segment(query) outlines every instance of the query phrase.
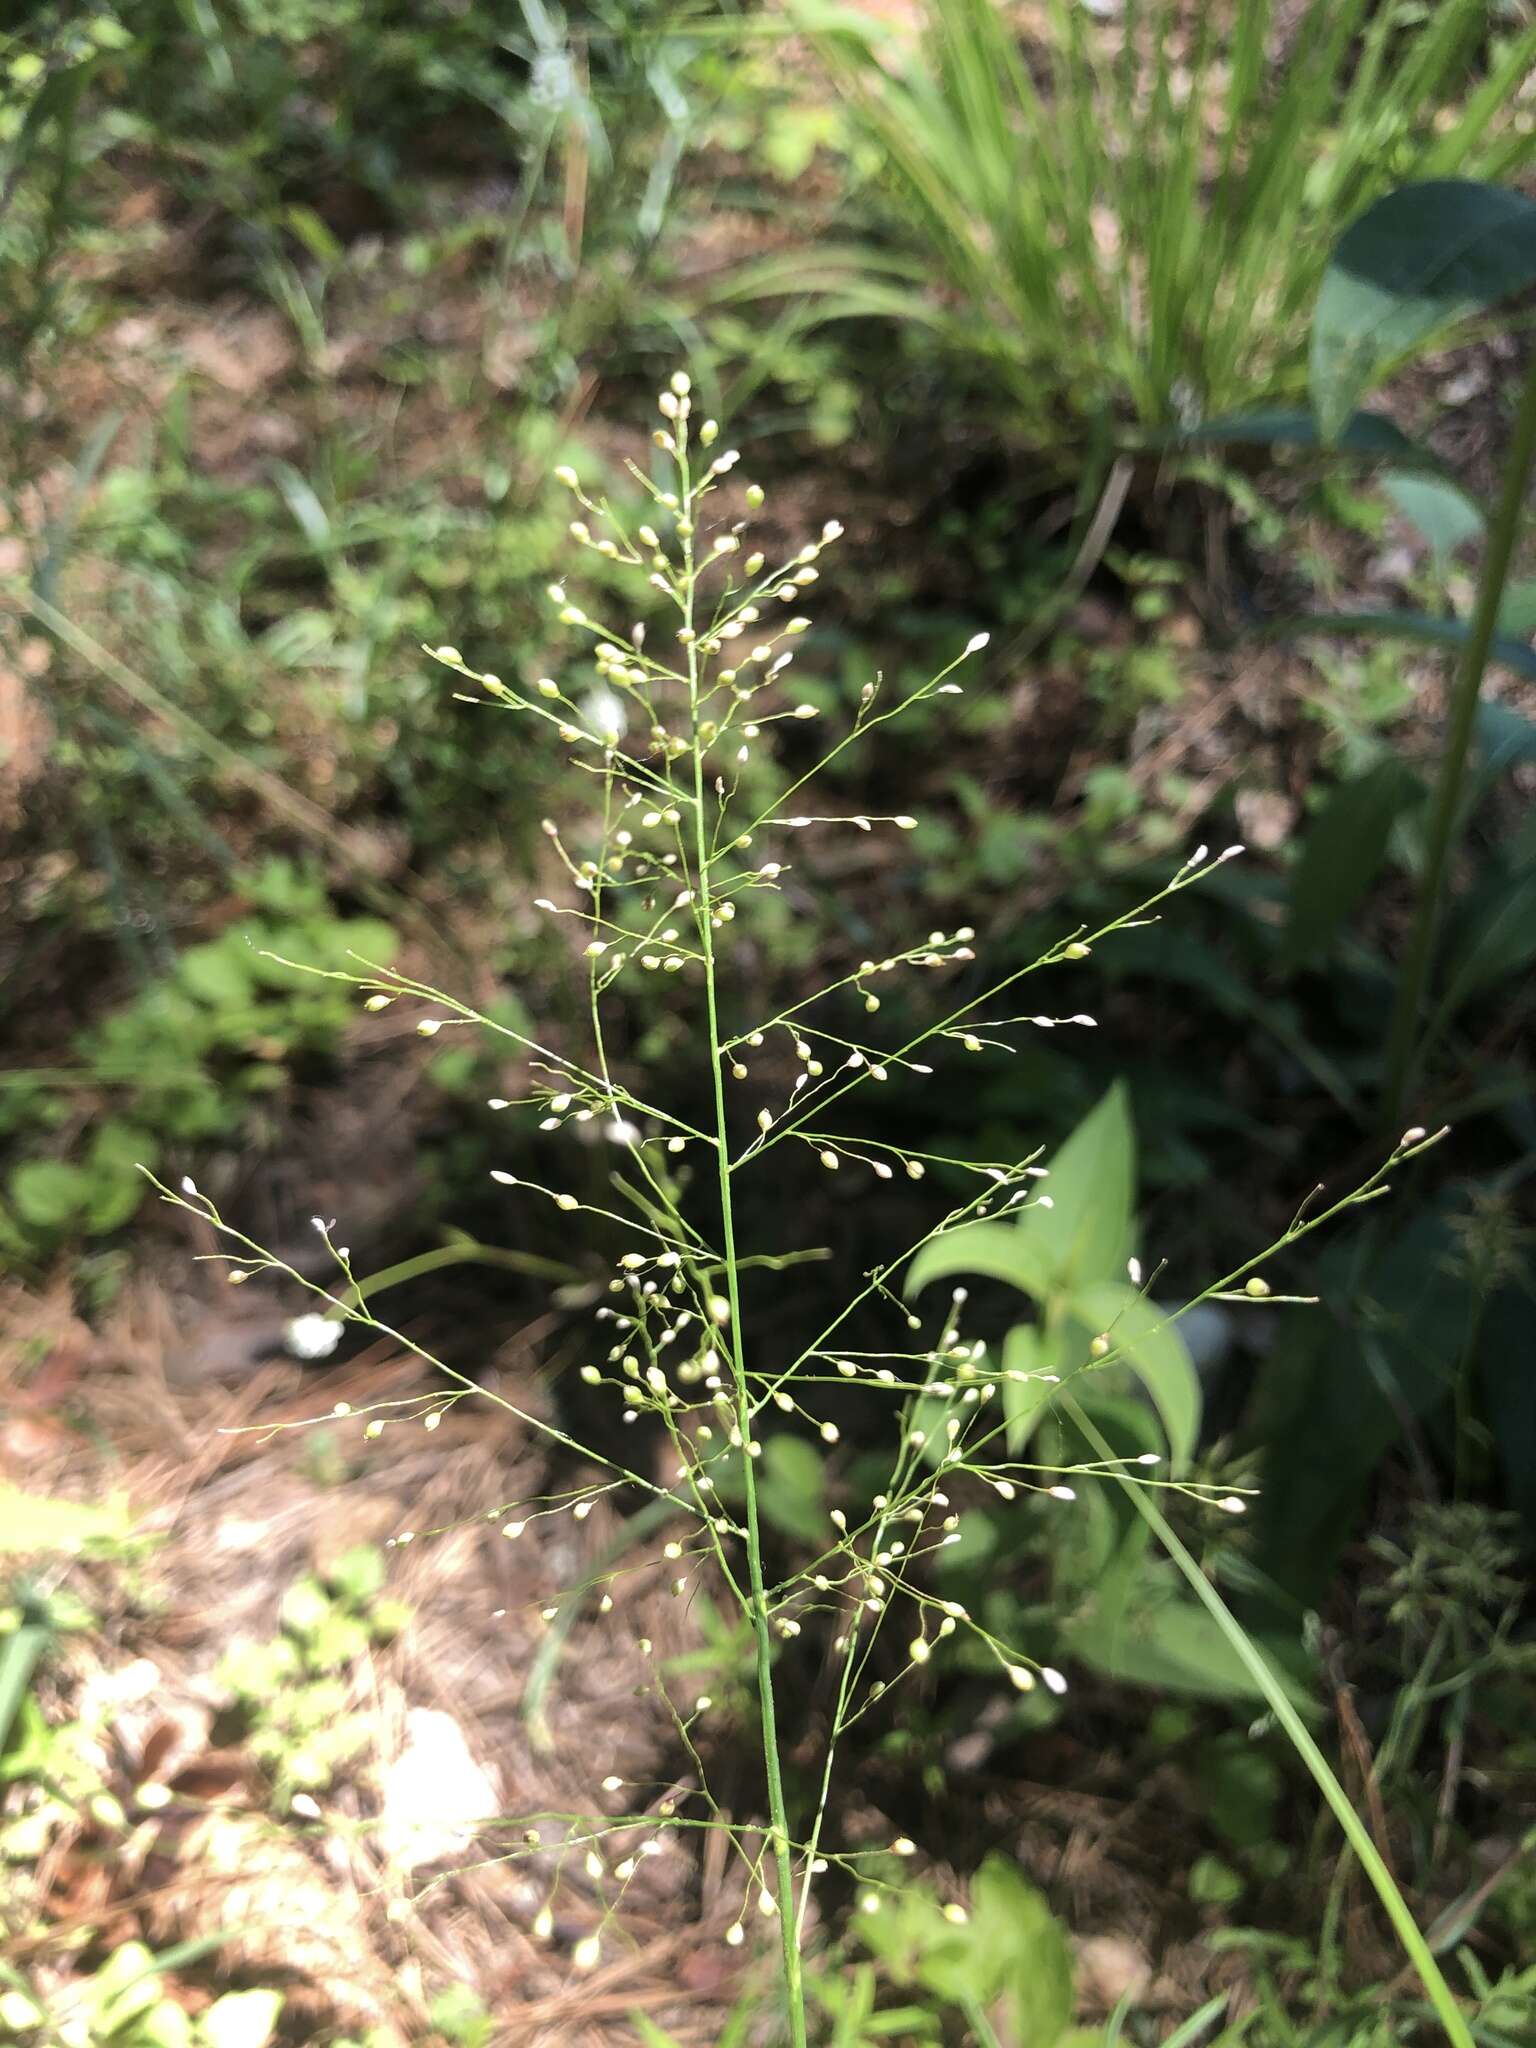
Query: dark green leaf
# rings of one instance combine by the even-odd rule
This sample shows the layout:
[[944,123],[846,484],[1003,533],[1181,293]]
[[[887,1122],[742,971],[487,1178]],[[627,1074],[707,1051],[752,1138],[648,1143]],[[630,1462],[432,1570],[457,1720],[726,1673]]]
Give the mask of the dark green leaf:
[[1496,776],[1521,763],[1536,760],[1536,723],[1496,701],[1485,700],[1478,705],[1476,731],[1482,769],[1485,774]]
[[1527,640],[1536,635],[1536,579],[1522,579],[1507,583],[1502,594],[1499,611],[1499,626],[1501,631],[1517,639]]
[[1530,1366],[1536,1355],[1536,1303],[1517,1285],[1502,1287],[1486,1310],[1481,1333],[1480,1364],[1487,1417],[1509,1505],[1523,1516],[1528,1530],[1536,1534],[1536,1374]]
[[1050,1208],[1035,1203],[1020,1215],[1017,1230],[1028,1251],[1041,1261],[1053,1288],[1070,1289],[1122,1275],[1130,1250],[1135,1177],[1135,1146],[1127,1093],[1118,1081],[1048,1160],[1049,1175],[1041,1185]]
[[1536,956],[1536,875],[1525,873],[1485,894],[1465,920],[1457,919],[1445,989],[1436,1015],[1441,1022],[1451,1017],[1466,1001],[1525,970]]
[[1001,1280],[1041,1300],[1049,1290],[1050,1275],[1038,1250],[1025,1242],[1015,1223],[982,1221],[949,1231],[923,1245],[908,1268],[904,1291],[909,1299],[934,1279],[971,1275]]
[[1393,471],[1383,475],[1378,481],[1399,515],[1418,531],[1430,548],[1438,568],[1443,571],[1458,548],[1482,537],[1486,524],[1481,510],[1461,487],[1444,479]]
[[1282,946],[1282,963],[1289,968],[1324,957],[1380,870],[1394,821],[1421,791],[1417,780],[1402,763],[1389,758],[1362,776],[1334,788],[1306,831],[1300,858],[1291,876],[1289,915]]
[[1063,1931],[1043,1896],[1027,1883],[1011,1860],[989,1855],[971,1883],[971,1930],[974,1940],[973,1975],[949,1993],[960,2002],[977,1997],[976,1963],[983,1955],[990,1960],[1008,2007],[1012,2036],[1022,2048],[1053,2048],[1072,2017],[1073,1973],[1071,1954]]
[[88,1234],[95,1236],[107,1235],[123,1226],[136,1214],[143,1201],[147,1184],[141,1176],[130,1168],[99,1174],[92,1172],[90,1194],[84,1218],[84,1226]]
[[1324,1260],[1320,1277],[1321,1307],[1288,1313],[1275,1349],[1265,1360],[1247,1433],[1266,1450],[1260,1495],[1253,1517],[1259,1541],[1258,1564],[1288,1597],[1315,1606],[1327,1591],[1340,1549],[1361,1515],[1370,1476],[1409,1418],[1427,1412],[1445,1393],[1466,1337],[1472,1299],[1447,1222],[1432,1212],[1422,1214],[1381,1243],[1339,1248]]
[[[1314,448],[1324,445],[1317,420],[1308,409],[1275,408],[1218,418],[1158,438],[1172,444],[1251,445]],[[1347,453],[1390,459],[1400,465],[1433,471],[1442,467],[1437,457],[1412,439],[1387,416],[1368,411],[1357,411],[1350,417],[1332,445]]]
[[1098,1281],[1077,1291],[1072,1298],[1072,1312],[1093,1334],[1106,1333],[1113,1347],[1111,1356],[1127,1362],[1146,1388],[1166,1431],[1173,1471],[1185,1469],[1197,1442],[1201,1410],[1199,1378],[1182,1337],[1163,1311],[1144,1299],[1126,1281]]
[[1275,1837],[1276,1808],[1284,1789],[1284,1776],[1273,1756],[1254,1746],[1245,1732],[1218,1737],[1202,1744],[1199,1756],[1200,1805],[1207,1821],[1227,1842],[1238,1848],[1251,1848]]
[[[1359,612],[1355,613],[1309,614],[1270,622],[1262,628],[1263,637],[1298,637],[1309,635],[1398,639],[1460,651],[1468,640],[1467,622],[1405,612]],[[1507,667],[1526,678],[1536,681],[1536,651],[1520,641],[1503,634],[1494,637],[1489,660]]]
[[1324,278],[1313,323],[1310,369],[1311,396],[1325,439],[1335,440],[1363,395],[1391,364],[1454,321],[1497,302],[1536,279],[1536,204],[1516,192],[1468,180],[1448,179],[1412,184],[1379,200],[1344,233]]

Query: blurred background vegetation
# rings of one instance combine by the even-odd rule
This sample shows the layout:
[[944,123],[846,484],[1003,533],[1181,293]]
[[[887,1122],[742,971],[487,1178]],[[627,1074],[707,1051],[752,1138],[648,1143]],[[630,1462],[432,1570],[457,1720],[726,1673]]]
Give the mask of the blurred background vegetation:
[[[1334,243],[1373,200],[1423,178],[1530,182],[1536,21],[1524,0],[921,0],[849,10],[707,1],[57,0],[7,9],[0,45],[0,1228],[10,1355],[0,1482],[33,1489],[95,1426],[90,1343],[151,1278],[184,1295],[187,1243],[144,1209],[136,1161],[194,1174],[270,1243],[338,1213],[374,1270],[438,1244],[400,1301],[466,1371],[537,1320],[526,1355],[554,1401],[570,1398],[576,1319],[589,1270],[556,1232],[508,1247],[486,1191],[499,1056],[432,1046],[276,960],[393,959],[507,1017],[571,1022],[571,961],[534,911],[564,764],[520,727],[457,706],[420,643],[447,640],[504,676],[551,665],[543,589],[565,557],[564,462],[618,493],[653,389],[680,363],[746,446],[785,540],[840,517],[850,534],[801,669],[805,696],[834,712],[877,670],[913,681],[985,628],[985,678],[942,729],[916,720],[845,774],[849,807],[919,812],[900,846],[810,851],[751,972],[781,996],[811,982],[820,932],[877,957],[922,899],[1003,968],[1139,899],[1200,840],[1251,849],[1176,913],[1082,964],[1078,999],[1099,1030],[978,1066],[964,1095],[891,1088],[891,1128],[933,1151],[1011,1151],[1087,1129],[1114,1154],[1159,1297],[1177,1303],[1279,1233],[1313,1184],[1358,1178],[1406,1120],[1454,1132],[1383,1204],[1274,1277],[1315,1304],[1261,1320],[1209,1307],[1190,1322],[1202,1472],[1263,1487],[1251,1525],[1201,1537],[1215,1575],[1294,1673],[1494,2045],[1531,2040],[1536,1664],[1528,1564],[1536,1523],[1533,961],[1536,957],[1536,601],[1517,561],[1485,686],[1413,1094],[1398,1116],[1387,1041],[1460,642],[1528,351],[1528,295],[1403,367],[1330,449],[1306,412],[1309,325]],[[1045,1779],[1106,1811],[1172,1804],[1148,1843],[1132,1828],[1117,1889],[1024,1862],[1076,1939],[1085,2040],[1216,2039],[1343,2048],[1415,2039],[1415,1997],[1243,1686],[1208,1662],[1148,1567],[1125,1591],[1145,1625],[1103,1658],[1070,1731],[1051,1700],[996,1704],[963,1677],[869,1739],[868,1784],[892,1812],[947,1811],[962,1874],[1008,1837],[1009,1786]],[[86,1984],[93,2040],[224,2042],[202,1952],[125,1966],[123,1912],[66,1915],[15,1892],[4,1904],[30,1944],[9,2020],[27,2038]],[[909,1917],[826,1969],[828,2039],[972,2040],[921,1884]],[[989,1518],[956,1571],[1080,1657],[1104,1556],[1030,1509]],[[61,1772],[37,1747],[78,1709],[52,1568],[18,1590],[0,1693],[0,1770],[25,1789]],[[181,1372],[235,1385],[281,1348],[281,1320],[234,1323],[202,1295]],[[787,1435],[767,1468],[776,1539],[800,1544],[836,1460]],[[400,2038],[528,2039],[491,1979],[441,2010],[424,1989]],[[308,1784],[262,1674],[246,1680],[244,1741],[281,1795]],[[98,1615],[139,1610],[144,1564],[96,1527],[57,1546],[101,1575]],[[879,1218],[817,1194],[803,1228],[855,1274],[889,1236]],[[682,1026],[660,991],[629,1018],[628,1054],[663,1073]],[[1073,2013],[1017,1995],[1005,2039],[1053,2048]],[[1031,1982],[1061,1930],[1009,1898],[995,1880]],[[223,2023],[339,2039],[292,2001],[225,2012]],[[1128,1941],[1147,1968],[1096,1991],[1084,1941]],[[373,1637],[302,1668],[342,1690]],[[1001,1334],[1027,1307],[1000,1287],[987,1309]],[[691,1651],[738,1677],[740,1644]]]

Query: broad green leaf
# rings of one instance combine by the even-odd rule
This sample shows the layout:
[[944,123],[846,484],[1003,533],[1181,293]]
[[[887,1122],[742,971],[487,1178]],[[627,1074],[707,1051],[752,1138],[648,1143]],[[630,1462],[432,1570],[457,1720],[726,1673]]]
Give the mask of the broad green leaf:
[[346,1670],[367,1656],[371,1641],[370,1629],[359,1618],[338,1612],[333,1609],[316,1626],[306,1642],[306,1651],[313,1666],[318,1670],[328,1672]]
[[1109,1489],[1096,1484],[1079,1490],[1067,1523],[1059,1524],[1052,1564],[1052,1596],[1068,1610],[1091,1603],[1095,1611],[1124,1598],[1126,1570],[1134,1571],[1134,1563],[1122,1556],[1122,1545],[1128,1533],[1126,1521]]
[[958,1926],[945,1920],[936,1898],[921,1884],[904,1888],[871,1916],[856,1916],[856,1933],[883,1962],[888,1976],[899,1985],[918,1983],[930,1994],[960,2009],[987,2012],[1001,2004],[1007,2015],[1009,2038],[1020,2048],[1055,2048],[1072,2017],[1073,1965],[1065,1935],[1042,1895],[1027,1883],[1010,1859],[990,1855],[972,1880],[968,1921]]
[[1050,1276],[1037,1250],[1025,1240],[1015,1222],[980,1221],[948,1231],[924,1244],[910,1264],[903,1290],[908,1299],[934,1280],[969,1275],[1000,1280],[1042,1300],[1050,1290]]
[[1120,1271],[1129,1253],[1134,1176],[1134,1139],[1124,1087],[1117,1082],[1049,1160],[1049,1177],[1036,1185],[1046,1200],[1037,1199],[1011,1223],[991,1221],[962,1226],[923,1246],[909,1268],[905,1289],[909,1297],[934,1279],[969,1274],[1001,1279],[1042,1300],[1070,1286]]
[[1520,579],[1507,583],[1501,597],[1499,612],[1499,625],[1501,632],[1525,641],[1536,634],[1536,579]]
[[182,984],[203,1001],[216,1008],[244,1009],[253,999],[253,976],[240,940],[227,937],[188,948],[180,957],[177,971]]
[[283,2003],[282,1993],[269,1989],[254,1989],[226,1994],[215,2001],[203,2015],[198,2032],[209,2048],[266,2048],[276,2027]]
[[826,1515],[823,1503],[825,1480],[823,1459],[816,1449],[802,1439],[782,1432],[769,1437],[764,1445],[757,1478],[758,1503],[765,1518],[783,1533],[802,1541],[819,1544],[826,1536]]
[[908,1987],[920,1982],[932,1987],[934,1969],[942,1976],[953,1970],[959,1982],[972,1950],[970,1925],[955,1926],[944,1919],[938,1900],[928,1888],[919,1881],[884,1899],[876,1913],[854,1915],[851,1929],[884,1966],[885,1975],[897,1986]]
[[996,1968],[1011,2023],[1012,2038],[1023,2048],[1054,2048],[1072,2018],[1074,1986],[1071,1952],[1063,1930],[1042,1894],[1029,1885],[1012,1862],[1000,1856],[989,1856],[971,1884],[971,1928],[977,1948]]
[[12,2030],[18,2035],[32,2032],[45,2024],[46,2014],[23,1990],[7,1989],[0,1996],[0,2026]]
[[[1057,1390],[1054,1383],[1035,1377],[1027,1381],[1005,1378],[1002,1387],[1003,1408],[1006,1420],[1005,1439],[1009,1455],[1016,1456],[1023,1449]],[[1004,1340],[1002,1363],[1005,1374],[1021,1373],[1036,1374],[1044,1370],[1039,1329],[1031,1325],[1020,1325],[1010,1330]]]
[[374,1545],[365,1544],[350,1547],[330,1565],[327,1576],[332,1587],[355,1606],[366,1606],[383,1590],[388,1575],[383,1555]]
[[1458,548],[1482,537],[1486,524],[1480,508],[1460,487],[1448,480],[1393,471],[1381,476],[1380,485],[1398,513],[1416,529],[1431,549],[1437,568],[1443,572]]
[[458,1981],[450,1984],[431,2001],[429,2017],[434,2028],[448,2040],[462,2048],[484,2048],[495,2028],[480,1999],[468,1983]]
[[1396,818],[1420,792],[1418,780],[1401,762],[1389,758],[1362,776],[1334,787],[1306,830],[1300,857],[1291,875],[1289,915],[1281,951],[1282,963],[1289,968],[1323,957],[1379,872]]
[[1197,1904],[1221,1907],[1229,1907],[1241,1898],[1246,1888],[1246,1881],[1238,1871],[1215,1854],[1207,1853],[1198,1857],[1190,1867],[1187,1880],[1190,1899]]
[[1324,277],[1313,322],[1310,368],[1312,402],[1326,440],[1335,440],[1360,400],[1388,367],[1452,322],[1499,301],[1536,279],[1536,203],[1513,191],[1468,180],[1446,179],[1408,185],[1378,201],[1344,233]]
[[[1192,1600],[1178,1597],[1139,1602],[1113,1622],[1096,1616],[1068,1626],[1063,1636],[1072,1654],[1106,1675],[1121,1681],[1213,1699],[1246,1700],[1259,1695],[1255,1681],[1212,1617]],[[1307,1696],[1278,1662],[1280,1646],[1266,1642],[1262,1644],[1298,1704]]]
[[[1262,630],[1265,638],[1298,638],[1303,636],[1354,637],[1402,640],[1459,651],[1466,645],[1469,629],[1464,620],[1436,618],[1429,615],[1397,611],[1305,614],[1266,623]],[[1505,633],[1494,637],[1488,658],[1526,678],[1536,681],[1536,650]]]
[[1072,1314],[1091,1331],[1108,1335],[1112,1345],[1111,1359],[1122,1358],[1140,1379],[1159,1414],[1167,1437],[1172,1468],[1176,1473],[1186,1468],[1197,1441],[1202,1405],[1199,1379],[1181,1335],[1162,1310],[1139,1295],[1127,1282],[1105,1281],[1079,1290],[1072,1296]]
[[319,1580],[311,1574],[292,1582],[283,1595],[280,1610],[281,1626],[304,1639],[313,1636],[325,1623],[333,1612],[332,1600]]
[[13,1170],[8,1183],[11,1202],[23,1223],[34,1229],[52,1232],[61,1230],[82,1218],[90,1197],[90,1177],[83,1169],[62,1160],[25,1161]]
[[961,1517],[959,1529],[955,1532],[959,1540],[940,1549],[935,1560],[935,1570],[954,1577],[976,1574],[992,1560],[1000,1545],[1002,1530],[999,1520],[992,1515],[972,1514]]
[[354,917],[335,927],[336,944],[325,949],[335,956],[333,965],[352,964],[359,961],[383,967],[393,960],[399,948],[398,936],[392,927],[380,920]]
[[158,1160],[160,1147],[154,1135],[112,1117],[97,1127],[90,1149],[91,1167],[104,1171],[135,1171],[140,1165],[153,1168]]
[[1276,1810],[1285,1788],[1285,1778],[1274,1756],[1255,1746],[1244,1733],[1227,1733],[1202,1744],[1199,1757],[1200,1801],[1203,1814],[1218,1834],[1235,1847],[1251,1848],[1276,1836]]
[[194,2033],[193,2023],[185,2011],[170,1998],[162,1997],[137,2017],[130,2030],[119,2030],[119,2038],[131,2039],[134,2048],[190,2048],[207,2041],[207,2036]]
[[[1160,442],[1183,445],[1252,445],[1315,448],[1323,441],[1316,416],[1306,409],[1274,408],[1216,418],[1157,437]],[[1331,445],[1344,452],[1390,459],[1399,464],[1432,471],[1443,467],[1433,453],[1411,439],[1386,415],[1358,410],[1348,420]]]
[[1034,1205],[1021,1214],[1016,1227],[1030,1254],[1050,1276],[1053,1289],[1072,1289],[1121,1274],[1130,1253],[1135,1170],[1134,1136],[1125,1086],[1117,1081],[1047,1162],[1050,1175],[1039,1185],[1051,1208]]
[[102,1236],[119,1229],[135,1215],[143,1202],[147,1184],[139,1174],[128,1168],[104,1173],[92,1173],[90,1193],[83,1222],[88,1235]]
[[[1085,1513],[1086,1534],[1069,1545],[1057,1545],[1053,1558],[1053,1588],[1071,1604],[1091,1602],[1093,1615],[1103,1624],[1113,1623],[1137,1595],[1150,1545],[1150,1529],[1121,1488],[1096,1486],[1081,1494],[1073,1515]],[[1163,1448],[1166,1436],[1153,1410],[1130,1395],[1108,1393],[1101,1378],[1078,1379],[1077,1408],[1089,1417],[1116,1456],[1130,1458]],[[1069,1443],[1082,1443],[1082,1457],[1095,1457],[1095,1447],[1068,1420]]]
[[159,1979],[164,1965],[143,1942],[128,1941],[115,1948],[95,1975],[91,1990],[98,2006],[98,2014],[111,2025],[120,2025],[160,1998]]

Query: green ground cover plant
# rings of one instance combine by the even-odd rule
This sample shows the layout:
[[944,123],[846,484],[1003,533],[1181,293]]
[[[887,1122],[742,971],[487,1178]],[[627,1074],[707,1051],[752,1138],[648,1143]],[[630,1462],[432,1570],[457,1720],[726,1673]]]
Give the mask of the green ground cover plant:
[[251,1754],[269,1771],[278,1811],[291,1809],[295,1796],[326,1789],[369,1740],[370,1717],[354,1704],[352,1678],[375,1644],[390,1640],[409,1620],[408,1608],[382,1597],[386,1561],[375,1548],[360,1545],[340,1556],[324,1576],[311,1575],[294,1583],[285,1594],[280,1615],[281,1633],[267,1642],[235,1641],[221,1662],[217,1675],[247,1724],[246,1739]]
[[297,953],[313,965],[327,955],[338,963],[357,950],[392,958],[395,934],[378,919],[335,917],[318,880],[276,859],[240,881],[251,911],[215,937],[183,949],[163,978],[80,1034],[63,1069],[32,1068],[9,1076],[0,1096],[0,1130],[31,1154],[9,1169],[0,1201],[0,1247],[20,1262],[38,1258],[60,1243],[113,1233],[134,1215],[143,1192],[135,1162],[164,1144],[217,1140],[242,1102],[283,1090],[295,1059],[333,1054],[351,1014],[344,1000],[281,960]]
[[9,1965],[0,1965],[0,1981],[10,1984],[0,1995],[0,2019],[17,2043],[60,2042],[68,2048],[265,2048],[272,2038],[283,2006],[282,1992],[263,1988],[224,1993],[193,2020],[161,1981],[203,1950],[203,1944],[188,1944],[188,1950],[155,1955],[143,1943],[129,1942],[118,1947],[98,1969],[76,1980],[65,1994],[52,1998],[34,1992]]

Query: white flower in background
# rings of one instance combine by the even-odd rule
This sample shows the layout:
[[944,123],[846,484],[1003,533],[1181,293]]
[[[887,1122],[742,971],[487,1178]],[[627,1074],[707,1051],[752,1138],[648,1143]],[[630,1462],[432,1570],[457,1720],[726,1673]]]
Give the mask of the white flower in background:
[[477,1828],[501,1812],[503,1804],[496,1784],[471,1753],[463,1729],[451,1714],[438,1709],[413,1708],[406,1714],[404,1750],[382,1771],[378,1842],[388,1860],[407,1871],[459,1855],[470,1846]]
[[306,1313],[290,1320],[285,1327],[284,1340],[287,1349],[295,1357],[303,1361],[314,1361],[330,1356],[339,1344],[342,1323],[317,1313]]
[[600,685],[589,692],[581,702],[580,711],[585,722],[603,738],[615,744],[623,737],[628,723],[628,708],[624,700],[617,692]]

